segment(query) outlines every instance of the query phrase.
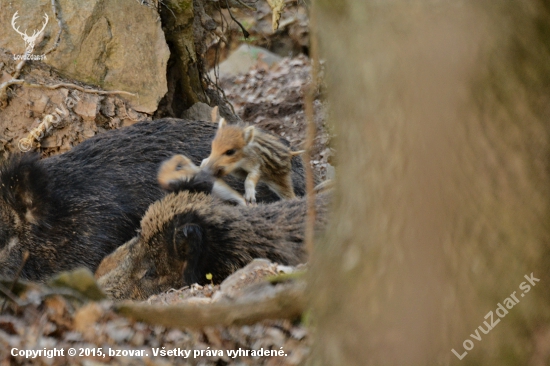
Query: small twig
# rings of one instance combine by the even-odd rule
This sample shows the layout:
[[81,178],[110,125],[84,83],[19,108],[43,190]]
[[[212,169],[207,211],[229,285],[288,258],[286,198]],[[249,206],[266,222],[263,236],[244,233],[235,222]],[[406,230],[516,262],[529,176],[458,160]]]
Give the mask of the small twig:
[[273,295],[265,298],[244,299],[234,303],[213,303],[199,306],[187,304],[160,306],[128,301],[115,305],[115,311],[125,316],[154,325],[161,325],[183,329],[188,328],[201,328],[205,326],[221,325],[223,326],[253,324],[266,319],[294,319],[300,316],[306,308],[306,301],[303,288],[300,284],[283,287]]
[[231,10],[229,6],[228,0],[225,0],[229,14],[231,18],[241,29],[243,33],[244,38],[247,40],[250,35],[250,34],[244,27],[233,15]]
[[84,93],[96,94],[101,95],[108,95],[119,94],[133,96],[137,96],[137,94],[132,93],[125,91],[121,91],[117,90],[113,91],[106,91],[91,89],[87,89],[72,83],[60,83],[53,85],[37,84],[26,82],[25,80],[21,79],[12,78],[12,79],[0,84],[0,106],[3,106],[3,104],[7,98],[6,90],[9,86],[14,85],[22,85],[34,88],[43,88],[52,90],[57,89],[62,87],[75,89]]
[[307,211],[307,216],[304,239],[306,249],[310,258],[313,253],[314,247],[314,230],[316,214],[313,170],[311,166],[311,156],[316,132],[316,128],[314,120],[314,109],[313,105],[317,88],[318,72],[318,46],[317,39],[315,35],[315,18],[312,13],[310,20],[311,38],[311,50],[312,69],[311,74],[312,80],[307,91],[305,99],[305,112],[307,123],[307,132],[305,144],[306,152],[303,157],[305,167],[306,179]]
[[[257,9],[253,6],[243,2],[242,0],[229,0],[229,3],[226,3],[226,8],[232,7],[233,8],[246,8],[250,10],[256,11]],[[257,0],[252,2],[250,2],[255,4],[257,1]]]
[[171,12],[174,18],[174,19],[178,19],[177,18],[174,12],[165,4],[163,4],[165,3],[161,1],[158,3],[162,5]]
[[[215,83],[216,87],[219,89],[218,85],[219,81],[219,64],[220,52],[221,44],[218,40],[218,44],[216,45],[215,56],[213,71],[214,71]],[[222,11],[221,5],[218,5],[218,8],[220,16],[221,23],[220,25],[222,35],[225,30],[224,24],[228,24],[228,23]],[[229,50],[230,47],[229,43],[225,43]],[[210,80],[209,76],[208,79]]]
[[[6,296],[6,300],[9,299],[19,307],[23,305],[22,304],[17,297],[17,296],[6,287],[2,284],[0,282],[0,292],[1,292]],[[0,312],[3,312],[4,307],[2,307],[2,311]]]
[[13,79],[17,79],[20,75],[22,69],[26,63],[27,60],[24,59],[20,61],[16,67],[16,70],[13,76],[12,77]]
[[19,85],[24,83],[24,80],[20,79],[13,78],[1,84],[0,85],[0,104],[3,104],[7,99],[7,88],[11,86],[12,85]]
[[70,83],[60,83],[52,85],[38,84],[29,83],[23,81],[22,85],[35,88],[42,88],[54,90],[62,87],[69,88],[73,88],[81,92],[102,95],[119,94],[123,94],[132,96],[136,96],[136,94],[125,91],[118,91],[120,90],[112,91],[106,91],[91,89],[86,89],[78,85]]
[[[219,56],[220,43],[218,42],[215,53],[215,63],[213,68],[214,72],[215,81],[211,80],[209,73],[204,73],[203,77],[209,85],[212,85],[217,90],[223,101],[228,106],[235,117],[239,118],[231,102],[228,100],[224,90],[219,86],[219,65],[218,63],[220,54]],[[221,5],[218,4],[218,8],[221,20],[221,32],[223,35],[224,29],[224,21],[227,25],[228,23],[222,11]],[[225,39],[224,41],[229,48],[229,43]]]
[[229,48],[229,42],[225,36],[222,32],[222,31],[216,28],[212,32],[219,38],[218,45],[220,41],[223,41]]
[[222,97],[223,102],[225,102],[230,108],[232,112],[235,117],[239,117],[238,116],[231,102],[228,100],[224,90],[218,85],[218,77],[216,82],[212,81],[208,73],[207,74],[206,72],[205,77],[208,83],[216,88],[221,95]]
[[[22,272],[24,266],[29,257],[29,253],[30,252],[26,251],[23,254],[22,261],[20,266],[14,278],[11,286],[9,290],[9,293],[13,294],[13,291],[17,283]],[[5,307],[7,303],[8,298],[7,297],[4,301],[4,302],[0,311],[1,314],[5,309]]]
[[254,11],[258,10],[257,9],[247,4],[246,4],[240,0],[236,0],[237,2],[238,3],[242,5],[244,7],[250,10]]

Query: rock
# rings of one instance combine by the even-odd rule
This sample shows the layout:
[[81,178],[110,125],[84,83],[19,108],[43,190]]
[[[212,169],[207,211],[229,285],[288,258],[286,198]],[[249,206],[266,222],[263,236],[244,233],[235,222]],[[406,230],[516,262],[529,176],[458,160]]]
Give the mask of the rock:
[[95,120],[99,108],[99,104],[102,98],[98,96],[83,93],[79,101],[74,107],[74,112],[78,115],[85,119],[91,120]]
[[[121,90],[133,93],[139,93],[139,97],[124,96],[135,110],[152,114],[157,108],[158,103],[167,91],[166,72],[169,50],[161,27],[160,18],[156,10],[142,5],[137,1],[118,1],[95,0],[76,2],[68,0],[58,0],[59,12],[62,16],[63,30],[58,49],[46,56],[44,62],[52,66],[66,76],[108,90]],[[24,2],[4,2],[0,14],[0,47],[8,50],[15,55],[22,55],[25,50],[25,43],[20,35],[12,28],[11,22],[16,10],[19,17],[15,23],[23,33],[26,28],[28,36],[41,28],[46,13],[49,19],[43,33],[43,41],[34,47],[33,55],[40,55],[52,46],[59,30],[57,21],[52,11],[50,3],[36,0],[29,0]]]
[[[219,66],[219,77],[225,77],[234,76],[238,74],[242,74],[247,72],[259,61],[265,62],[269,67],[283,59],[281,57],[263,48],[244,44],[243,44],[238,48],[224,61]],[[213,69],[210,73],[213,78]]]
[[181,118],[194,120],[207,121],[211,121],[211,112],[213,108],[206,104],[201,102],[197,102],[192,106],[188,109],[183,112]]
[[108,117],[114,117],[116,113],[115,106],[115,104],[112,98],[105,98],[102,102],[100,109],[103,114]]
[[[250,285],[265,282],[265,277],[272,276],[277,274],[277,265],[266,259],[254,259],[251,263],[237,271],[223,281],[220,286],[220,292],[222,292],[225,299],[231,299],[238,298],[242,293],[243,288],[249,287]],[[219,298],[215,298],[215,300],[222,300]]]
[[44,111],[49,102],[49,98],[45,95],[40,95],[40,97],[32,103],[31,108],[32,111],[38,114],[42,114]]
[[59,141],[59,140],[54,134],[43,139],[40,143],[41,147],[47,147],[45,148],[52,147],[58,147],[62,145],[62,141]]

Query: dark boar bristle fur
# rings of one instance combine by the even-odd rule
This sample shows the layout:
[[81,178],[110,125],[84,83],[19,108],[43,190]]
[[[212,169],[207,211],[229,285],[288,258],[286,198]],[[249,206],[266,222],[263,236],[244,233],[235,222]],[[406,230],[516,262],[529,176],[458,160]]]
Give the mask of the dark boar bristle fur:
[[[255,258],[265,258],[284,265],[296,265],[307,260],[303,241],[307,207],[305,197],[252,207],[223,205],[209,194],[182,192],[172,193],[151,205],[141,221],[141,230],[137,237],[117,250],[124,254],[100,271],[104,275],[99,278],[99,285],[112,297],[118,299],[143,299],[171,288],[178,288],[195,283],[204,285],[211,282],[205,275],[212,274],[212,283],[219,283],[236,270],[243,267]],[[317,216],[316,229],[323,228],[327,220],[327,209],[330,193],[322,193],[316,197]]]
[[[140,122],[128,127],[94,136],[65,153],[44,160],[33,154],[13,155],[0,166],[0,276],[13,277],[20,266],[23,253],[28,250],[30,256],[21,273],[22,279],[43,281],[55,273],[84,265],[94,271],[103,258],[135,235],[142,217],[149,205],[167,194],[158,186],[157,172],[161,162],[176,154],[185,154],[197,165],[208,154],[210,142],[216,131],[216,127],[204,122],[174,119]],[[303,189],[303,168],[300,161],[295,161],[294,172],[297,184]],[[263,200],[272,201],[278,198],[264,186]],[[242,182],[228,180],[229,184],[242,192]]]

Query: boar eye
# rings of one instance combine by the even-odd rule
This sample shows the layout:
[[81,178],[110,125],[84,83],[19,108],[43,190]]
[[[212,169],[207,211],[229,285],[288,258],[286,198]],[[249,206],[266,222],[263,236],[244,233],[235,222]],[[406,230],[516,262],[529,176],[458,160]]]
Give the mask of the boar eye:
[[169,246],[168,248],[170,256],[174,256],[180,260],[187,260],[190,252],[196,247],[200,247],[203,240],[203,234],[202,229],[199,225],[191,223],[187,223],[177,228],[174,234],[173,242]]
[[236,151],[235,149],[230,149],[226,151],[225,154],[225,155],[230,156],[234,155]]

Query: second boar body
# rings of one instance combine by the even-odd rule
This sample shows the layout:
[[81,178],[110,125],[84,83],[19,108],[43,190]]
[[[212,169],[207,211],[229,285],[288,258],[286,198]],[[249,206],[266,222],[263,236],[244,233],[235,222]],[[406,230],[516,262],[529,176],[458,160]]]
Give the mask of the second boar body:
[[[195,283],[204,284],[221,282],[232,273],[257,258],[265,258],[284,265],[296,265],[307,260],[304,244],[304,236],[307,206],[305,197],[252,207],[223,205],[211,195],[182,191],[170,194],[150,206],[141,222],[141,230],[137,236],[119,248],[102,262],[96,274],[99,284],[108,295],[115,299],[143,299],[171,288],[178,288]],[[326,223],[330,192],[319,194],[316,199],[316,229],[321,229]]]

